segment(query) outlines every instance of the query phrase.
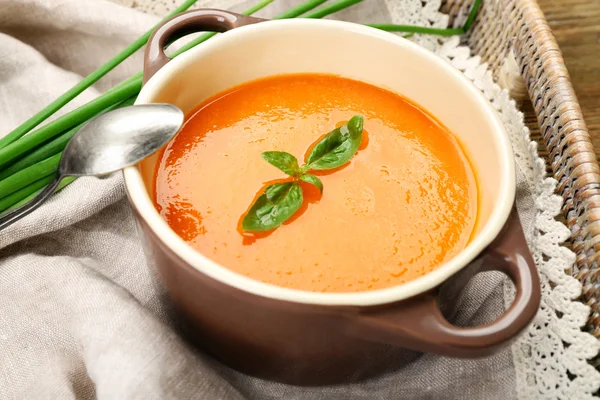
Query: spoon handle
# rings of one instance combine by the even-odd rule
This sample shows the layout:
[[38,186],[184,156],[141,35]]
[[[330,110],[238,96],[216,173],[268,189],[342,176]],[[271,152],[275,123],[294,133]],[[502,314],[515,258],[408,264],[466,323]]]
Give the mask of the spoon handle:
[[53,181],[33,199],[29,202],[14,210],[0,216],[0,231],[32,212],[44,203],[54,192],[63,178],[63,176],[57,175]]

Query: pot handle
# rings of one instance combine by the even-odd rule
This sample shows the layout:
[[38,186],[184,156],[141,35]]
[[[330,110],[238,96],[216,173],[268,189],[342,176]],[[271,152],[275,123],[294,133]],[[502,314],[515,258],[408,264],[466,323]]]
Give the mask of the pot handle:
[[145,52],[144,63],[144,75],[143,80],[144,84],[160,69],[171,60],[164,52],[165,47],[169,44],[178,39],[189,34],[204,31],[223,32],[246,25],[262,22],[267,20],[216,9],[198,9],[179,14],[166,21],[157,27],[150,38]]
[[354,316],[348,327],[351,333],[366,339],[397,345],[415,350],[455,357],[478,357],[490,355],[497,349],[508,343],[527,327],[536,314],[540,303],[540,283],[535,264],[526,242],[516,210],[514,208],[503,231],[493,244],[485,251],[484,266],[476,270],[466,268],[453,278],[457,287],[463,287],[475,273],[492,270],[503,272],[510,277],[516,287],[516,298],[508,310],[496,320],[488,324],[476,327],[458,327],[448,322],[441,313],[438,303],[439,299],[439,289],[424,296],[420,296],[395,307],[364,312]]

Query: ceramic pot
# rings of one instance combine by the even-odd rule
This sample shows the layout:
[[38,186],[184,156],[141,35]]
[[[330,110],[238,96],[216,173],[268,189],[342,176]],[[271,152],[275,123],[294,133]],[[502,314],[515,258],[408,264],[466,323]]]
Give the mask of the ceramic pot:
[[[187,334],[205,350],[226,365],[256,376],[298,384],[332,383],[360,379],[382,370],[371,366],[373,358],[404,350],[407,361],[418,352],[429,352],[452,357],[479,357],[489,355],[506,345],[528,326],[539,306],[540,296],[539,278],[515,210],[515,176],[513,154],[506,132],[495,111],[478,89],[449,64],[428,51],[395,35],[352,23],[324,20],[299,19],[268,21],[219,10],[200,9],[179,15],[159,26],[149,42],[146,53],[143,88],[136,103],[165,102],[175,104],[188,114],[204,100],[231,87],[263,77],[293,73],[330,73],[362,81],[400,93],[430,112],[453,132],[467,152],[478,177],[479,189],[478,226],[472,240],[464,250],[429,274],[404,284],[386,289],[352,293],[321,293],[295,290],[263,283],[241,275],[215,263],[186,244],[158,214],[151,199],[157,155],[124,171],[127,193],[138,220],[146,251],[174,305],[189,326]],[[516,286],[516,300],[498,319],[482,326],[458,328],[443,316],[451,314],[461,290],[474,274],[489,270],[501,271],[510,277]],[[186,34],[205,30],[226,32],[170,61],[163,52],[165,45]]]

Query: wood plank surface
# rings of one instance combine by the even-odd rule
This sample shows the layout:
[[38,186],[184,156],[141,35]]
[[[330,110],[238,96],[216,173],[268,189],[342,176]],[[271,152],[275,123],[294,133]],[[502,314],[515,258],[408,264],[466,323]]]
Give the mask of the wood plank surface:
[[[597,156],[600,160],[600,0],[537,0],[544,13],[562,51],[576,93],[583,111],[584,117],[594,144]],[[526,122],[532,133],[532,137],[540,143],[539,151],[542,156],[547,155],[538,127],[536,117],[530,104],[523,104]]]

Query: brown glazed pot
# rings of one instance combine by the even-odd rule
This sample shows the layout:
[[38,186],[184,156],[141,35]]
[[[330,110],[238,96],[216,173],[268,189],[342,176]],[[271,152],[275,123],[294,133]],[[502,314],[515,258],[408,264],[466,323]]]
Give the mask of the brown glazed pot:
[[[145,85],[136,103],[167,102],[177,105],[186,113],[210,96],[247,81],[277,74],[305,72],[338,74],[384,87],[402,94],[439,118],[460,140],[478,175],[480,201],[477,227],[473,239],[462,252],[427,275],[399,286],[375,291],[352,293],[314,293],[269,285],[235,273],[196,252],[172,231],[155,209],[151,197],[157,155],[124,171],[127,192],[140,226],[145,249],[173,303],[188,325],[188,335],[205,350],[226,365],[255,376],[297,384],[320,384],[358,380],[383,371],[374,360],[394,354],[397,359],[408,361],[423,351],[454,357],[480,357],[489,355],[506,345],[525,329],[536,314],[540,299],[539,279],[514,206],[515,178],[513,154],[505,131],[495,111],[476,88],[451,66],[426,50],[397,36],[351,23],[319,20],[295,20],[267,21],[219,10],[200,9],[179,15],[161,25],[151,38],[146,52]],[[475,273],[495,269],[509,276],[516,286],[516,300],[503,315],[489,324],[475,327],[457,327],[446,320],[442,314],[451,315],[462,288]],[[228,32],[170,61],[162,51],[168,43],[186,34],[205,30]]]

